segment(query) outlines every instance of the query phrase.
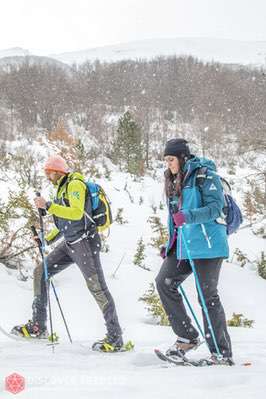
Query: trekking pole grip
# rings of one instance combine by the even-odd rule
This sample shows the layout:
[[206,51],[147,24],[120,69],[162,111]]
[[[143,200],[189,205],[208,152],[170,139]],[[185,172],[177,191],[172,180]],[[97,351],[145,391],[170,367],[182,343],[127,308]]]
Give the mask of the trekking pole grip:
[[38,236],[37,231],[35,227],[35,226],[32,225],[30,228],[31,228],[32,233],[34,237],[37,236]]
[[[40,217],[42,217],[46,215],[46,210],[42,208],[38,208],[38,210]],[[35,193],[37,197],[41,197],[41,193],[39,192],[37,192]]]

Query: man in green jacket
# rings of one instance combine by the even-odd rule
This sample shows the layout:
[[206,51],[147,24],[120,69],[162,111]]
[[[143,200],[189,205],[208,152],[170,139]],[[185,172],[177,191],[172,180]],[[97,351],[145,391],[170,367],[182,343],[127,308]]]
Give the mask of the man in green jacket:
[[[73,264],[77,264],[84,277],[89,290],[95,299],[103,314],[107,329],[107,334],[105,338],[94,343],[92,349],[104,351],[113,351],[120,350],[123,345],[122,332],[119,324],[114,302],[106,284],[100,260],[101,241],[95,225],[90,217],[92,213],[91,199],[87,192],[87,188],[83,176],[79,173],[70,173],[65,160],[59,156],[52,156],[47,161],[44,168],[47,177],[55,186],[57,191],[53,202],[47,201],[42,197],[36,197],[34,201],[37,209],[45,209],[47,213],[53,216],[55,227],[46,237],[48,245],[60,237],[64,238],[46,258],[49,278]],[[47,296],[43,265],[34,270],[34,299],[32,307],[33,311],[33,318],[27,323],[13,328],[12,333],[39,338],[44,338],[48,336],[46,324],[47,316]]]

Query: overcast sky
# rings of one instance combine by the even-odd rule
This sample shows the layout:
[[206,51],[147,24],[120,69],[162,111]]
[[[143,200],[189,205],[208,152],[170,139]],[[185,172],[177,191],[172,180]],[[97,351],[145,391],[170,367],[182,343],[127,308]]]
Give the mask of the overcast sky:
[[84,49],[89,48],[151,38],[186,37],[200,37],[223,38],[242,40],[266,40],[266,0],[40,0],[2,0],[0,7],[0,49],[5,49],[11,47],[21,47],[32,50],[38,49],[49,53]]

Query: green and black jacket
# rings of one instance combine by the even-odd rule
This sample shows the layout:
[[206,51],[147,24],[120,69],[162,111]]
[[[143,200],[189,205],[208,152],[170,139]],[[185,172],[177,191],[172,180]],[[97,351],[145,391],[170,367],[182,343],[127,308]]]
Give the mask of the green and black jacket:
[[84,209],[90,217],[92,213],[91,202],[89,195],[87,195],[87,190],[84,178],[80,173],[74,172],[61,177],[56,185],[57,189],[56,195],[53,202],[47,202],[47,210],[48,214],[53,215],[54,221],[56,227],[46,236],[46,240],[49,244],[63,235],[67,242],[71,242],[80,238],[84,233],[95,229],[95,227],[88,217],[84,213]]

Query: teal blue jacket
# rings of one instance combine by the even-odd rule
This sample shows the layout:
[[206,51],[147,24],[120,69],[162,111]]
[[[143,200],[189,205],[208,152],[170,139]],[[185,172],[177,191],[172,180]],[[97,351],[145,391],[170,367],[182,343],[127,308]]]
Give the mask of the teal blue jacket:
[[[226,225],[217,223],[216,219],[223,217],[224,198],[222,185],[219,177],[216,173],[216,167],[213,161],[203,158],[193,157],[187,161],[184,167],[184,171],[185,175],[182,187],[182,201],[180,209],[184,214],[186,222],[177,232],[176,251],[178,259],[188,259],[189,255],[193,259],[205,259],[220,257],[227,258],[229,255],[229,251],[226,230]],[[168,220],[169,239],[166,248],[166,254],[169,251],[175,230],[172,214],[177,211],[178,197],[173,197],[168,199],[168,207],[169,211]],[[201,187],[202,194],[196,181],[196,171],[202,167],[207,167],[207,177],[204,181]]]

